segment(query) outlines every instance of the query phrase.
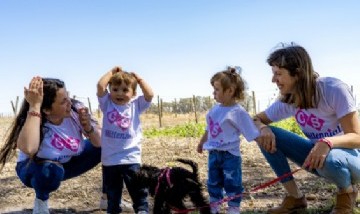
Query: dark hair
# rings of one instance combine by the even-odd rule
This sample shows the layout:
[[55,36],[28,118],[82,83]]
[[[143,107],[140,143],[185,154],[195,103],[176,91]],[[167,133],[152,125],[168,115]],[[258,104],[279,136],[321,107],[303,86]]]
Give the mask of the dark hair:
[[[0,172],[3,167],[7,161],[8,161],[14,156],[16,147],[16,143],[20,132],[25,122],[29,108],[29,103],[24,99],[22,102],[20,110],[9,129],[10,133],[8,134],[4,145],[0,151]],[[58,90],[65,87],[64,82],[58,79],[50,78],[42,78],[43,82],[43,100],[40,112],[42,117],[41,121],[40,130],[40,142],[42,142],[45,133],[47,129],[44,125],[47,120],[45,115],[43,111],[45,109],[51,109],[52,105],[56,98],[56,94]],[[76,100],[72,100],[72,108],[74,108],[73,106]]]
[[243,101],[245,97],[245,82],[235,68],[231,67],[229,67],[225,70],[221,71],[214,74],[210,81],[211,85],[213,86],[215,81],[219,81],[224,91],[228,89],[232,86],[235,86],[234,94],[233,97],[238,101]]
[[319,100],[318,90],[316,86],[316,80],[319,76],[317,72],[314,71],[311,59],[309,55],[305,49],[301,46],[292,43],[289,45],[281,44],[281,48],[278,49],[271,53],[267,59],[267,63],[271,66],[277,66],[286,69],[292,77],[297,77],[297,81],[295,87],[295,93],[282,95],[280,96],[280,100],[285,103],[292,104],[296,107],[304,109],[317,107]]

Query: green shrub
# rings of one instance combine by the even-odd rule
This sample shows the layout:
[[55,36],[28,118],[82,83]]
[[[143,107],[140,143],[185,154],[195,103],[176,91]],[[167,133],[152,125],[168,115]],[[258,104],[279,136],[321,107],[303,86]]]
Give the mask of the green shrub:
[[[150,138],[153,137],[201,137],[203,134],[205,130],[206,125],[204,122],[200,123],[189,122],[171,127],[155,128],[149,128],[144,130],[143,133],[144,137]],[[304,136],[301,130],[296,122],[294,118],[290,118],[279,122],[273,123],[271,125],[282,128],[289,131],[293,132],[302,136]]]
[[155,128],[146,129],[143,133],[145,137],[149,138],[154,137],[201,137],[205,131],[205,123],[196,123],[188,122],[190,123],[186,123],[179,125],[177,125],[173,127]]
[[301,130],[299,126],[296,122],[294,117],[277,122],[271,123],[271,125],[290,131],[299,135],[304,136],[304,135]]

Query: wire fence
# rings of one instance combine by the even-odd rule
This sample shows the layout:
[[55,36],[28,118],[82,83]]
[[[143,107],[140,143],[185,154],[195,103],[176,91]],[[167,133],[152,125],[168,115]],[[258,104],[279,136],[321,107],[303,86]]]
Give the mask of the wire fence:
[[[151,117],[157,117],[159,127],[163,126],[164,115],[170,118],[175,119],[184,118],[185,114],[188,121],[198,123],[207,111],[211,109],[215,103],[215,101],[212,96],[198,96],[194,95],[191,97],[180,98],[162,97],[159,95],[154,98],[149,109],[144,113]],[[278,89],[270,90],[256,92],[254,91],[248,92],[246,98],[241,103],[244,108],[252,115],[263,110],[276,100],[278,96]],[[86,107],[88,107],[91,113],[98,118],[102,117],[101,111],[99,110],[97,98],[93,97],[78,96],[76,94],[73,98],[83,102]],[[13,112],[11,113],[0,113],[0,118],[7,117],[14,117],[21,105],[19,95],[14,100],[10,101],[11,108]],[[353,93],[356,101],[357,101],[358,94]],[[360,104],[356,103],[359,110],[360,108]],[[351,87],[352,91],[353,87]]]

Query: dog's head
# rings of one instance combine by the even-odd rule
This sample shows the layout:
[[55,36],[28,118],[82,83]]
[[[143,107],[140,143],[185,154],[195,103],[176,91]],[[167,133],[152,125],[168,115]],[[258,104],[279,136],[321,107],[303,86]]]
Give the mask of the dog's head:
[[139,171],[136,173],[135,180],[137,185],[143,187],[150,188],[153,186],[155,186],[158,180],[158,176],[160,175],[160,171],[161,171],[159,168],[145,164],[141,166]]

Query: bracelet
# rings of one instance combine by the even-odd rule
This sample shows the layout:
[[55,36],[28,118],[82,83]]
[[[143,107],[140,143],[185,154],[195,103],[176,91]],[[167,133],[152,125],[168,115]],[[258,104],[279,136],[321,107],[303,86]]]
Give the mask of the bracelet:
[[332,142],[327,139],[323,138],[319,139],[318,142],[321,142],[327,144],[330,149],[334,148],[333,147],[333,146]]
[[41,113],[34,111],[28,111],[28,115],[37,117],[41,119],[42,118]]
[[91,127],[89,131],[86,131],[84,128],[84,132],[89,135],[90,134],[94,132],[94,128],[91,124]]

